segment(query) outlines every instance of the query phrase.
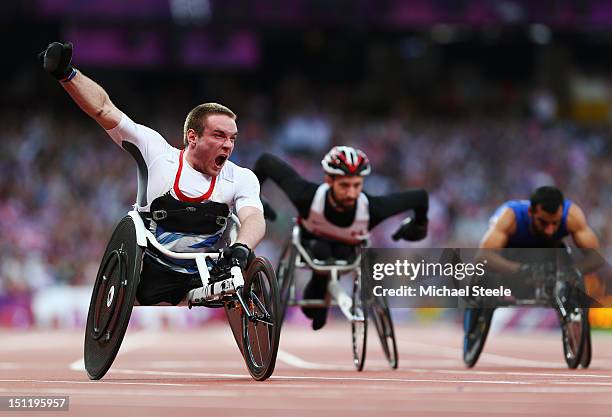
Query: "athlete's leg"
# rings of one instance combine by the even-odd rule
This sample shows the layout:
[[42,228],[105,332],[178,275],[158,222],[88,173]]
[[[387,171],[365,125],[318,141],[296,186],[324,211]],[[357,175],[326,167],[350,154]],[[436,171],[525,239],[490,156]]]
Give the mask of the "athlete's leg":
[[137,300],[140,305],[157,305],[162,304],[179,305],[191,289],[197,288],[202,286],[202,282],[198,273],[192,274],[185,274],[174,271],[158,263],[149,256],[145,255],[143,259],[143,264],[140,282],[137,291]]
[[[329,274],[318,274],[313,271],[310,281],[305,285],[303,299],[323,300],[327,293],[327,288],[329,280]],[[310,239],[302,242],[306,249],[314,259],[323,260],[327,261],[333,259],[333,252],[330,243],[326,241],[314,239]],[[315,331],[321,328],[325,325],[328,311],[328,307],[311,307],[302,307],[303,314],[313,320],[312,327]]]

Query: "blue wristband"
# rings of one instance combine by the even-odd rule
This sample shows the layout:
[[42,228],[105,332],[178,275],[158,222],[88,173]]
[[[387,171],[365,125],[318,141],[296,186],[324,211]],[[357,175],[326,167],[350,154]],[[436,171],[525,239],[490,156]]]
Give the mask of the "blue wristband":
[[68,82],[72,80],[76,75],[77,74],[77,70],[74,68],[72,68],[71,74],[66,77],[66,78],[61,81],[64,82]]

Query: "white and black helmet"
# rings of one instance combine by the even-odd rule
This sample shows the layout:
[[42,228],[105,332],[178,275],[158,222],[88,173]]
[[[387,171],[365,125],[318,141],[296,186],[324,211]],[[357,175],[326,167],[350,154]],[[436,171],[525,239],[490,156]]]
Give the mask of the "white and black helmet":
[[363,151],[347,146],[335,146],[324,157],[321,162],[323,168],[326,174],[330,175],[351,176],[366,176],[370,174],[371,170],[370,162]]

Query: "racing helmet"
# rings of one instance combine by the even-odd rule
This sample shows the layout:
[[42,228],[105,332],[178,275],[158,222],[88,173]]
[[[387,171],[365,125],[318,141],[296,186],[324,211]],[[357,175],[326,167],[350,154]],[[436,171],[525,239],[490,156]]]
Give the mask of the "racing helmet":
[[325,173],[329,175],[352,176],[366,176],[370,174],[371,170],[370,162],[364,152],[349,146],[335,146],[328,152],[322,160],[321,164]]

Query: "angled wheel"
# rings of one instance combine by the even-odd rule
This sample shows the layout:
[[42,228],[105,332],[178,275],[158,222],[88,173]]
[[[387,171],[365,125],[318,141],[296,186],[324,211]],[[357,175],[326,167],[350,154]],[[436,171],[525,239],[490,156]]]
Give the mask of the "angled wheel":
[[[588,308],[571,308],[566,310],[565,314],[560,313],[559,315],[562,332],[562,340],[565,360],[569,369],[576,369],[581,362],[584,348],[587,342],[589,332],[588,317]],[[588,367],[588,362],[584,360]]]
[[251,376],[256,380],[261,381],[265,380],[272,375],[275,366],[280,334],[280,306],[277,282],[273,269],[269,261],[262,257],[257,257],[251,264],[245,274],[245,284],[242,291],[242,298],[250,314],[242,313],[242,352]]
[[353,282],[352,299],[351,314],[353,318],[351,321],[352,347],[354,365],[357,371],[362,371],[365,363],[367,335],[367,299],[366,294],[367,290],[363,287],[362,276],[358,268]]
[[290,294],[290,290],[294,280],[295,262],[297,254],[296,250],[290,240],[285,246],[276,270],[276,274],[280,295],[279,295],[281,307],[280,308],[280,326],[283,322],[287,311]]
[[371,310],[372,316],[381,344],[384,353],[392,369],[397,369],[398,365],[398,355],[393,323],[388,305],[384,297],[373,297],[371,304]]
[[587,329],[587,333],[585,341],[585,345],[584,345],[582,354],[580,364],[585,369],[589,367],[591,362],[592,354],[591,332],[590,323],[588,317],[588,308],[587,310],[587,318],[585,322]]
[[470,368],[474,366],[478,360],[481,353],[484,347],[488,333],[490,329],[494,309],[476,308],[467,308],[464,313],[464,332],[463,359],[466,366]]
[[139,281],[142,264],[143,249],[136,243],[136,231],[134,223],[130,216],[125,216],[114,231],[105,251],[95,282],[88,313],[86,328],[84,348],[84,363],[89,378],[93,380],[101,379],[110,368],[119,350],[129,323]]

